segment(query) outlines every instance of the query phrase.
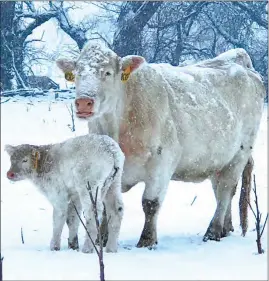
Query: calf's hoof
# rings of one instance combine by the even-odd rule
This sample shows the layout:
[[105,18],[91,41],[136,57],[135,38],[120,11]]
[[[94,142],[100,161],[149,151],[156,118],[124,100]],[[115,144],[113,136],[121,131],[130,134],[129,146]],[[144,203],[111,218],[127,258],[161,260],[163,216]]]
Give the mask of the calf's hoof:
[[82,251],[84,253],[93,253],[93,249],[94,250],[93,246],[90,246],[89,243],[85,243],[83,246]]
[[117,248],[111,248],[113,247],[109,248],[111,247],[106,247],[106,252],[109,253],[117,253]]
[[209,226],[203,238],[203,241],[206,242],[209,240],[221,241],[220,240],[222,232],[219,228],[214,228],[213,226]]
[[78,238],[76,235],[72,240],[68,239],[68,248],[74,250],[78,250],[79,248]]
[[52,248],[49,249],[52,251],[60,251],[60,247],[56,247],[56,246]]
[[50,250],[53,251],[60,251],[60,243],[58,243],[52,240],[50,244]]
[[[103,247],[106,247],[108,239],[108,234],[103,234],[102,241]],[[98,237],[95,241],[95,244],[99,246],[100,246],[99,240]]]

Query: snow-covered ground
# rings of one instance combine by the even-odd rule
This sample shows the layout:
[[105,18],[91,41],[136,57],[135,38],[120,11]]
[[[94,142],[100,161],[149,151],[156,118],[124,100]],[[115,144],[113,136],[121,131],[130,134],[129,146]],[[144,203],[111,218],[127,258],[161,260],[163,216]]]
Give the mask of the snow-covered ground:
[[[119,252],[115,254],[104,254],[106,280],[267,280],[267,229],[265,230],[262,241],[265,254],[257,256],[255,224],[253,216],[249,211],[249,230],[245,238],[240,235],[238,207],[240,189],[239,187],[233,201],[233,220],[235,232],[220,242],[202,242],[203,235],[213,214],[216,204],[209,180],[199,184],[176,182],[171,181],[168,192],[159,216],[158,227],[159,244],[156,250],[138,249],[134,246],[138,241],[143,226],[144,216],[141,205],[141,200],[144,184],[139,184],[131,190],[123,195],[125,206],[125,212],[121,231]],[[52,229],[52,207],[30,182],[25,181],[12,183],[5,177],[10,164],[8,155],[4,150],[4,144],[19,144],[23,143],[42,144],[62,141],[69,137],[87,133],[87,123],[75,119],[76,131],[72,133],[69,127],[71,120],[67,107],[70,107],[72,100],[58,101],[40,100],[33,98],[31,102],[27,99],[13,99],[1,105],[1,252],[4,257],[3,264],[3,280],[99,280],[98,260],[96,254],[85,254],[67,249],[67,227],[64,228],[62,239],[62,249],[58,252],[50,252],[49,245]],[[264,219],[267,212],[267,107],[265,110],[254,151],[255,169],[260,208]],[[84,231],[81,225],[79,232],[79,240],[82,245]],[[24,245],[21,240],[21,227],[23,231]],[[196,195],[197,199],[191,207],[191,204]]]

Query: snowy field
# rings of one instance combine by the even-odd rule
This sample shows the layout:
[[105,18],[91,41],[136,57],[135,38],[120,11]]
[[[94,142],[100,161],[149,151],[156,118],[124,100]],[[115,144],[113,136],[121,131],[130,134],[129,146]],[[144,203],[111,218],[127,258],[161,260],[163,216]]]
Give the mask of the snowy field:
[[[257,255],[255,224],[253,216],[249,210],[249,230],[246,237],[241,237],[241,231],[239,225],[239,211],[238,206],[240,190],[239,187],[233,201],[233,222],[235,230],[230,236],[218,242],[210,241],[206,243],[202,242],[203,235],[213,215],[216,204],[209,180],[199,184],[176,182],[171,181],[168,192],[159,216],[158,227],[158,237],[159,243],[156,250],[140,249],[135,247],[141,233],[144,221],[141,200],[144,184],[139,184],[131,190],[123,195],[125,206],[125,212],[121,231],[119,252],[115,254],[104,254],[106,280],[267,280],[267,229],[265,230],[262,241],[265,254]],[[67,249],[67,226],[65,226],[62,238],[62,249],[58,252],[50,252],[49,246],[52,230],[52,207],[30,182],[24,181],[12,183],[5,177],[10,164],[8,155],[4,150],[4,144],[20,144],[24,143],[39,144],[59,142],[71,137],[88,133],[86,122],[75,120],[76,131],[72,133],[69,127],[71,120],[67,107],[71,104],[72,100],[58,101],[40,100],[32,98],[32,102],[28,99],[13,99],[1,105],[1,252],[4,257],[3,266],[3,280],[99,280],[98,260],[96,254],[85,254]],[[261,126],[254,150],[255,172],[260,206],[264,218],[267,211],[267,108],[265,108]],[[84,231],[82,225],[79,230],[80,246],[83,241]],[[24,245],[21,240],[21,227],[23,229]],[[197,199],[191,207],[191,204],[196,195]]]

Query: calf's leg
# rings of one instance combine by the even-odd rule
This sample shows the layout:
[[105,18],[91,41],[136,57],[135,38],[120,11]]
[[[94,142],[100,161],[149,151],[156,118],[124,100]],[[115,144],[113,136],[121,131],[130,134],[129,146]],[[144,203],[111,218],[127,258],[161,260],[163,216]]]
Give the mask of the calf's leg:
[[113,183],[109,189],[106,195],[105,199],[105,203],[107,215],[108,225],[108,238],[106,246],[106,252],[117,252],[118,244],[118,239],[120,231],[121,224],[123,216],[124,208],[122,199],[121,188],[120,190],[121,182],[121,176],[117,175]]
[[[83,244],[82,252],[87,253],[92,253],[94,249],[94,247],[91,241],[92,238],[93,242],[96,241],[97,235],[98,234],[96,224],[95,218],[94,207],[91,201],[90,196],[84,194],[84,198],[80,196],[82,205],[83,212],[85,219],[85,223],[88,233],[86,231],[85,235],[84,246]],[[101,201],[100,191],[99,193],[98,191],[98,196],[96,204],[98,218],[100,222],[100,220],[103,210],[103,205]],[[95,198],[95,196],[96,188],[93,188],[93,198]],[[91,238],[90,240],[89,236],[90,234]]]
[[60,250],[61,242],[61,236],[63,228],[64,225],[67,217],[67,206],[60,205],[58,206],[53,208],[53,235],[50,244],[50,248],[53,252],[53,250],[58,251]]
[[79,214],[81,213],[81,204],[79,198],[74,198],[68,205],[67,218],[66,222],[68,226],[69,230],[68,246],[70,249],[77,250],[79,249],[78,237],[77,232],[78,234],[78,229],[80,221],[78,216],[75,210],[73,203],[74,203]]
[[[108,237],[108,222],[106,210],[106,208],[104,205],[104,209],[102,217],[101,230],[103,242],[103,246],[105,247],[107,243]],[[129,191],[133,186],[137,184],[136,182],[130,185],[123,184],[122,187],[121,192],[124,193]],[[99,244],[99,241],[96,241],[96,244]]]

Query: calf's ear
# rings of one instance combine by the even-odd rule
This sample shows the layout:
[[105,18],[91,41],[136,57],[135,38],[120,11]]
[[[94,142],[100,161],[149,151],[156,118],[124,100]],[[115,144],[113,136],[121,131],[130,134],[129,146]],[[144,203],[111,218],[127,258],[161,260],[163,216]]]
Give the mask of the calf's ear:
[[33,156],[35,160],[40,160],[40,152],[35,148],[33,148],[32,151],[32,156]]
[[121,80],[124,82],[128,80],[131,73],[132,73],[136,70],[146,61],[144,57],[140,56],[130,55],[132,56],[126,56],[121,59],[121,70],[123,71],[122,73]]
[[14,150],[15,152],[15,147],[7,144],[8,145],[5,145],[4,149],[9,155],[13,154]]
[[56,62],[57,65],[64,73],[71,72],[75,69],[75,61],[66,59],[58,59]]

